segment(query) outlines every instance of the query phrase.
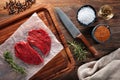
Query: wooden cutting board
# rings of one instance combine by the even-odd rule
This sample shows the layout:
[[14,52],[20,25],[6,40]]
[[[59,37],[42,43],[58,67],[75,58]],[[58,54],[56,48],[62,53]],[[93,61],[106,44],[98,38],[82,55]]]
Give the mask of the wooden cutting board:
[[69,72],[74,69],[75,62],[71,53],[64,37],[63,34],[62,34],[56,19],[56,16],[53,9],[51,5],[46,5],[42,4],[37,7],[33,9],[29,9],[29,10],[24,12],[20,14],[15,15],[12,17],[6,20],[0,22],[0,44],[1,44],[12,35],[17,28],[23,23],[35,12],[39,15],[39,16],[50,29],[56,37],[62,44],[64,47],[64,49],[55,57],[46,65],[45,66],[45,67],[32,77],[31,78],[30,80],[50,80],[55,79],[55,78],[60,76]]

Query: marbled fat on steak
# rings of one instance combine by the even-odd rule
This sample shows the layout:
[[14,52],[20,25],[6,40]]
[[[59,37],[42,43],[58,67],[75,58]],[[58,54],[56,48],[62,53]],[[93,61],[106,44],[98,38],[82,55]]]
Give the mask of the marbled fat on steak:
[[28,40],[29,43],[34,46],[40,49],[41,51],[44,55],[48,55],[50,51],[51,45],[51,41],[50,36],[42,29],[38,29],[40,30],[33,30],[29,31],[27,40]]
[[28,42],[22,41],[15,44],[15,56],[19,58],[25,62],[25,63],[38,65],[39,64],[43,62],[43,60],[41,56],[30,46]]

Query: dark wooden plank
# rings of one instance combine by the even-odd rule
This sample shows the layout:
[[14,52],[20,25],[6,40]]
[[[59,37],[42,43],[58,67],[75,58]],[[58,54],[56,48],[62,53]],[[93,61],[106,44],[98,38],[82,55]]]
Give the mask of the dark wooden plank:
[[[96,49],[100,52],[102,56],[108,54],[114,50],[120,47],[120,41],[119,41],[120,39],[119,34],[120,36],[120,31],[118,30],[120,30],[119,26],[120,26],[119,22],[120,18],[120,6],[119,8],[120,4],[120,1],[118,0],[104,0],[106,1],[100,0],[86,0],[82,1],[82,4],[78,5],[76,2],[76,5],[69,6],[63,7],[60,8],[70,17],[70,18],[77,27],[85,36],[91,44],[93,44]],[[113,7],[114,14],[115,14],[113,18],[109,20],[104,20],[104,19],[97,16],[97,21],[89,27],[85,27],[79,24],[76,18],[77,12],[80,7],[84,5],[87,5],[85,4],[93,6],[97,12],[98,12],[101,6],[105,4],[107,4]],[[94,41],[91,35],[91,33],[93,29],[96,25],[98,25],[99,24],[105,24],[109,25],[112,33],[112,35],[111,39],[107,42],[103,44],[99,44]],[[62,25],[60,21],[59,21],[61,25],[62,30],[63,28],[63,32],[64,34],[66,39],[69,40],[73,40],[69,34],[68,31],[66,31],[63,25]]]
[[[120,23],[119,25],[120,17],[120,6],[119,8],[120,4],[120,0],[63,0],[65,1],[57,0],[49,0],[51,1],[45,0],[37,0],[35,5],[33,5],[33,8],[38,5],[40,5],[44,3],[45,4],[51,4],[55,7],[60,7],[70,18],[73,22],[81,31],[86,37],[90,42],[92,44],[93,44],[96,49],[100,52],[101,52],[101,55],[109,54],[111,52],[116,49],[120,47],[120,36],[119,38],[120,32]],[[108,21],[98,17],[98,21],[94,23],[92,27],[90,27],[86,28],[82,26],[77,22],[76,17],[76,13],[79,8],[83,5],[86,5],[87,4],[92,6],[96,9],[97,13],[99,9],[102,5],[107,4],[108,4],[114,8],[113,10],[114,10],[115,15],[112,19],[108,20]],[[98,44],[93,40],[91,36],[91,32],[95,25],[99,24],[100,23],[104,23],[109,25],[111,29],[112,33],[112,37],[109,42],[102,44]],[[65,35],[65,39],[70,41],[74,39],[69,35],[69,34],[65,28],[63,26],[59,20],[58,18],[57,21],[59,23],[60,29],[61,29],[63,34]],[[7,14],[0,6],[0,20],[2,20],[10,17],[12,16],[7,15]],[[59,79],[63,80],[76,80],[76,78],[74,79],[74,75],[72,79],[68,78],[71,74],[69,75],[64,75],[67,76]],[[81,61],[76,61],[76,68],[80,66],[81,65]],[[0,4],[4,5],[5,0],[2,0],[4,1],[0,3]],[[88,62],[91,61],[93,57],[91,58],[90,56],[90,59],[86,61]],[[75,69],[75,73],[76,71],[78,69]],[[24,0],[20,0],[22,1]]]

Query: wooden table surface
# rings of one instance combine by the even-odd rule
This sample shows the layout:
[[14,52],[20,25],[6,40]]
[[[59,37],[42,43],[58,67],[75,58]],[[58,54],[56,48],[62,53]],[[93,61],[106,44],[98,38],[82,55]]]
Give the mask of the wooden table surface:
[[[36,0],[36,3],[29,9],[31,9],[42,4],[51,4],[55,7],[60,7],[70,18],[73,22],[78,28],[85,36],[92,45],[102,54],[99,54],[103,56],[107,54],[108,54],[113,51],[120,47],[120,22],[119,24],[120,20],[120,0]],[[88,27],[84,27],[77,22],[76,18],[77,10],[83,5],[87,5],[85,4],[93,6],[98,13],[100,7],[103,5],[107,4],[113,7],[114,12],[114,16],[113,18],[109,20],[105,20],[97,16],[97,20],[92,26]],[[109,25],[112,33],[112,35],[111,39],[107,42],[103,44],[99,44],[94,41],[91,36],[91,31],[94,27],[95,25],[100,24],[100,23]],[[67,75],[61,76],[62,77],[56,80],[78,80],[76,73],[77,68],[81,65],[81,61],[77,61],[75,58],[76,62],[76,66],[75,70]],[[7,11],[3,9],[3,5],[4,6],[6,1],[9,1],[7,0],[2,0],[2,2],[0,2],[0,21],[7,19],[11,17],[12,17],[12,15],[8,15]],[[64,27],[61,23],[59,19],[57,19],[60,27],[62,31],[65,36],[65,39],[70,41],[74,40],[73,39],[71,36]],[[93,57],[88,58],[91,59],[93,59]],[[21,2],[25,0],[20,0]]]

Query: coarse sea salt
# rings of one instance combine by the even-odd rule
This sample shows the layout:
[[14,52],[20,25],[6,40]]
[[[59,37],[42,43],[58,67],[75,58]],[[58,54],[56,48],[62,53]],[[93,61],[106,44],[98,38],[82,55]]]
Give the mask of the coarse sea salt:
[[78,12],[78,16],[77,14],[78,21],[85,25],[88,25],[94,21],[96,17],[95,12],[91,7],[85,7],[81,8]]

